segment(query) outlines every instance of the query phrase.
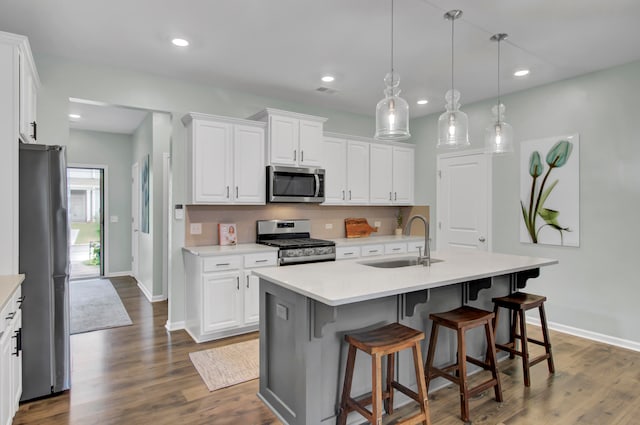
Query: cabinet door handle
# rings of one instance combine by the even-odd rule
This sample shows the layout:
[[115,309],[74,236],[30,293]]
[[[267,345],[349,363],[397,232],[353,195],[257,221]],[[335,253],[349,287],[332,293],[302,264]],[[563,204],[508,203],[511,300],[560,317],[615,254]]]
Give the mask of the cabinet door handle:
[[294,150],[294,154],[293,161],[296,161],[297,159],[297,150]]
[[238,198],[239,194],[239,189],[237,185],[235,188],[235,197]]
[[18,329],[20,330],[14,331],[14,335],[10,338],[15,339],[16,339],[16,351],[11,354],[14,355],[19,358],[19,354],[22,349],[21,330],[22,329]]
[[397,201],[397,192],[394,192],[395,196],[395,199],[393,200]]
[[35,121],[31,122],[31,125],[33,129],[32,139],[37,140],[37,123],[38,122]]
[[226,198],[229,198],[230,194],[230,190],[229,186],[226,186]]
[[345,192],[346,191],[342,190],[342,200],[345,200]]
[[24,301],[25,297],[24,295],[22,296],[17,299],[17,303],[19,307],[19,309],[21,309],[23,301]]
[[392,201],[392,192],[389,192],[389,200]]
[[304,152],[305,151],[301,150],[301,162],[304,162]]
[[349,200],[352,200],[352,194],[350,189],[349,192]]
[[240,283],[239,282],[240,279],[238,275],[236,278],[237,282],[237,290],[239,290]]
[[247,275],[246,278],[246,288],[249,288],[249,275]]

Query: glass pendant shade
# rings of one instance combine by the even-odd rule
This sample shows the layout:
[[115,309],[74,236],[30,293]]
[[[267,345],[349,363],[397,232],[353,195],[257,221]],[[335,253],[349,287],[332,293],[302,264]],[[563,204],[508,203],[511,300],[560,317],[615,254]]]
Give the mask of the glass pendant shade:
[[409,107],[407,102],[399,96],[400,92],[399,86],[400,78],[398,74],[394,72],[387,74],[384,80],[386,87],[384,91],[385,97],[376,105],[376,130],[374,138],[379,140],[394,141],[406,140],[410,137],[409,126]]
[[460,106],[459,100],[461,94],[456,90],[449,90],[445,97],[447,102],[446,107],[446,111],[439,117],[438,124],[438,141],[437,148],[445,148],[454,149],[470,145],[468,133],[468,118],[466,114],[459,110]]
[[513,127],[509,124],[503,121],[505,113],[505,106],[501,104],[493,106],[492,111],[494,118],[493,123],[488,126],[485,130],[485,152],[492,154],[504,154],[513,152],[513,140],[514,138]]

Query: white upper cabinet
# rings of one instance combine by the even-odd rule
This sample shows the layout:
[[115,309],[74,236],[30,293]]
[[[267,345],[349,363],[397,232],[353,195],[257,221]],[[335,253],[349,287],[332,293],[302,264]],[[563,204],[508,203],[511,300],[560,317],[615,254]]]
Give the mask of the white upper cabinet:
[[24,50],[20,50],[19,55],[19,104],[19,113],[20,117],[19,122],[19,128],[21,139],[26,143],[37,143],[37,121],[36,116],[37,96],[37,92],[39,84],[38,77],[31,58]]
[[348,140],[335,137],[325,137],[323,143],[323,163],[326,171],[325,178],[325,200],[324,205],[343,205],[347,204],[360,205],[368,205],[369,197],[369,143],[364,141]]
[[306,167],[318,167],[322,165],[323,152],[322,154],[323,123],[327,120],[324,118],[268,108],[248,118],[268,123],[267,136],[267,164]]
[[370,203],[380,205],[412,205],[414,201],[414,175],[415,149],[412,145],[401,146],[373,143],[371,147],[370,192]]
[[265,204],[265,181],[266,177],[264,159],[264,124],[245,120],[199,114],[190,114],[183,117],[183,122],[188,128],[187,152],[188,172],[187,186],[191,204]]

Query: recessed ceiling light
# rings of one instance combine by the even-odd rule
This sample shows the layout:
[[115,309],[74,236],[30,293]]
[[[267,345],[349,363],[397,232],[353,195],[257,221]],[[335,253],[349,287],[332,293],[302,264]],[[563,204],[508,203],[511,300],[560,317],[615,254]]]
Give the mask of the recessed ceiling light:
[[321,80],[324,82],[333,82],[335,79],[336,78],[330,75],[326,75],[321,78]]
[[186,40],[181,38],[175,38],[172,40],[172,44],[178,47],[185,47],[189,46],[190,42]]
[[80,119],[81,117],[81,115],[77,114],[70,113],[68,116],[70,119]]
[[419,105],[424,105],[428,103],[428,100],[426,99],[421,99],[416,102]]
[[527,75],[531,72],[530,71],[529,69],[521,69],[516,71],[515,71],[513,75],[516,77],[522,77]]

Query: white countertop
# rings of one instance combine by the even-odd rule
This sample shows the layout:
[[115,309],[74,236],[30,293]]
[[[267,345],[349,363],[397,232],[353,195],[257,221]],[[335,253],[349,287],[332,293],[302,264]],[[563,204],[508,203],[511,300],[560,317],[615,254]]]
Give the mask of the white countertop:
[[362,245],[376,244],[383,243],[383,244],[397,242],[420,241],[424,241],[424,236],[404,236],[387,235],[383,236],[373,236],[361,238],[348,238],[330,239],[335,242],[337,247],[355,246]]
[[240,244],[228,246],[213,245],[209,246],[183,247],[183,251],[194,255],[201,256],[241,255],[253,253],[270,252],[277,252],[279,248],[253,243],[247,243],[245,244]]
[[432,252],[431,258],[445,260],[427,267],[421,265],[383,269],[360,264],[361,262],[414,256],[410,254],[395,255],[347,260],[255,269],[253,273],[278,285],[328,305],[335,306],[427,289],[489,277],[502,275],[559,263],[554,259],[519,256],[463,249],[443,252]]
[[25,275],[23,274],[16,275],[0,275],[0,309],[3,308],[17,287],[24,281]]

